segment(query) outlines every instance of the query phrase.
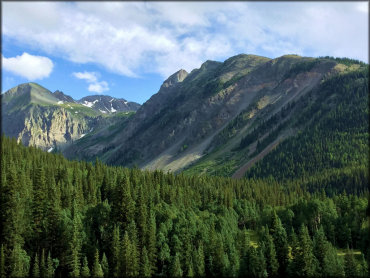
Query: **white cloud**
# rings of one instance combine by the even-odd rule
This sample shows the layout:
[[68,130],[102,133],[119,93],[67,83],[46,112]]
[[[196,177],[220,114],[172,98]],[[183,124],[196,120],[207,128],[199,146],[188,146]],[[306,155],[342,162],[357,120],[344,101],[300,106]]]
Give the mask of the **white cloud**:
[[21,76],[26,78],[29,80],[34,80],[41,79],[45,78],[49,76],[53,69],[53,62],[49,58],[41,56],[37,56],[31,55],[25,52],[23,54],[15,57],[5,58],[7,57],[2,56],[2,65],[3,69],[12,72],[13,74]]
[[146,72],[160,73],[164,78],[181,68],[190,71],[206,60],[221,60],[240,53],[258,54],[270,57],[275,57],[289,53],[295,53],[307,56],[321,55],[344,56],[368,61],[368,3],[363,2],[237,2],[53,2],[4,2],[2,6],[3,10],[3,35],[40,50],[80,64],[94,63],[112,72],[131,77],[136,77]]
[[97,73],[93,72],[88,72],[84,71],[86,72],[74,72],[73,74],[76,78],[81,79],[83,79],[90,83],[97,82]]
[[109,89],[108,83],[104,81],[100,82],[97,82],[89,85],[88,89],[90,92],[94,92],[101,93],[105,91],[108,91]]
[[89,72],[86,71],[82,72],[76,72],[72,73],[72,75],[79,79],[85,80],[89,85],[88,87],[88,91],[92,92],[101,93],[109,90],[109,86],[107,82],[105,81],[98,81],[100,75],[98,73],[94,72]]

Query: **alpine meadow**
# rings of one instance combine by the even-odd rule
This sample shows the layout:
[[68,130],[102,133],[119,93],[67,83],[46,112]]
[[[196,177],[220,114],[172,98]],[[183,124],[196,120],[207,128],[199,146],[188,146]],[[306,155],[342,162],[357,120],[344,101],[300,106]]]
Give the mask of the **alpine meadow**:
[[[358,25],[354,18],[368,16],[368,5],[331,3],[280,3],[244,2],[218,3],[104,2],[2,3],[2,74],[1,117],[0,254],[0,278],[13,277],[278,277],[370,277],[369,115],[369,64],[357,46]],[[326,19],[320,16],[325,6],[327,18],[346,21],[353,17],[353,24],[341,29],[345,43],[337,43],[338,26],[330,25],[334,35],[316,32]],[[319,56],[334,43],[338,48],[331,53],[345,53],[347,45],[355,55]],[[293,22],[306,30],[307,42],[291,29]],[[302,18],[312,22],[311,26],[292,15],[302,6]],[[150,91],[155,84],[157,93],[144,96],[143,91]],[[242,54],[239,48],[259,54]],[[252,22],[256,27],[243,31]]]

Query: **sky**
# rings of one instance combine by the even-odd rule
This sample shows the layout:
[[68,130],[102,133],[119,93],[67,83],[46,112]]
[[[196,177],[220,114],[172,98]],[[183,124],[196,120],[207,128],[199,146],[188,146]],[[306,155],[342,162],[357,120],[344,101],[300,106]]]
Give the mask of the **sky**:
[[84,2],[10,2],[2,1],[2,89],[2,93],[19,84],[27,82],[35,82],[45,87],[51,91],[60,90],[76,99],[95,94],[106,95],[137,102],[142,104],[158,91],[162,83],[172,74],[181,69],[188,71],[198,68],[207,60],[223,61],[232,56],[244,53],[274,58],[287,54],[315,57],[322,56],[347,57],[360,60],[368,63],[368,18],[369,14],[368,1],[348,2]]

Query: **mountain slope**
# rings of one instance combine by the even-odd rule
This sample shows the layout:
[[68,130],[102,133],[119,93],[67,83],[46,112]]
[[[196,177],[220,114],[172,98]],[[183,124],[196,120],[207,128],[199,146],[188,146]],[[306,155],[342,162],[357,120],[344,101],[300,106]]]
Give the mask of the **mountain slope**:
[[[318,59],[289,55],[273,59],[251,55],[237,55],[223,62],[206,61],[199,69],[194,70],[189,74],[182,70],[176,73],[163,83],[158,93],[152,96],[125,124],[124,131],[116,130],[105,140],[94,143],[90,141],[78,148],[67,150],[66,155],[73,158],[78,150],[78,158],[93,159],[98,156],[108,163],[130,166],[136,164],[142,168],[178,171],[190,166],[196,167],[196,160],[219,151],[215,156],[216,161],[222,156],[221,164],[230,163],[229,157],[249,128],[260,123],[278,112],[290,102],[301,97],[318,85],[325,76],[331,75],[343,70],[335,60],[322,58]],[[244,158],[234,165],[224,165],[231,169],[226,175],[231,175],[243,162]],[[206,165],[201,165],[194,173],[209,172]],[[285,136],[292,135],[291,131],[285,129]]]
[[[99,127],[112,124],[119,119],[127,117],[127,112],[118,112],[122,110],[127,111],[127,106],[123,109],[117,107],[117,114],[110,111],[109,118],[97,109],[93,109],[80,104],[71,97],[60,91],[52,92],[35,83],[25,83],[11,89],[1,95],[2,101],[2,132],[8,136],[15,137],[25,145],[32,145],[51,151],[52,149],[64,147],[83,137],[88,133]],[[128,109],[136,109],[135,105]]]
[[[211,150],[196,163],[187,168],[185,172],[190,174],[201,173],[229,176],[240,178],[252,167],[251,171],[256,175],[253,165],[262,159],[259,171],[265,173],[264,176],[271,175],[279,179],[278,169],[284,164],[283,174],[300,167],[300,171],[308,171],[308,166],[304,164],[306,160],[311,161],[312,152],[325,156],[324,160],[330,161],[329,157],[333,155],[333,150],[341,150],[341,155],[346,155],[349,164],[356,160],[363,161],[367,152],[366,146],[368,121],[368,111],[366,107],[368,96],[368,74],[366,65],[354,61],[337,59],[335,68],[339,72],[327,76],[306,95],[291,101],[282,107],[278,113],[257,117],[255,121],[251,123],[250,111],[243,112],[223,130],[213,141]],[[273,153],[278,157],[283,157],[289,161],[288,165],[280,159],[269,160]],[[354,126],[363,128],[360,134],[353,129],[345,129]],[[332,147],[314,151],[317,145],[324,145]],[[346,119],[355,119],[356,123],[348,124]],[[304,142],[309,145],[305,146],[306,153],[302,153]],[[349,138],[345,141],[342,133],[346,133]],[[300,176],[296,171],[290,178]],[[343,137],[330,141],[325,139]],[[315,130],[315,133],[308,134],[309,130]],[[337,122],[342,122],[343,126],[339,127]],[[355,160],[352,156],[347,154],[357,155]],[[330,124],[323,125],[324,122],[330,122]],[[289,142],[295,142],[288,146]],[[321,166],[316,169],[323,169]],[[270,110],[274,109],[272,105]],[[306,134],[303,138],[302,134]]]

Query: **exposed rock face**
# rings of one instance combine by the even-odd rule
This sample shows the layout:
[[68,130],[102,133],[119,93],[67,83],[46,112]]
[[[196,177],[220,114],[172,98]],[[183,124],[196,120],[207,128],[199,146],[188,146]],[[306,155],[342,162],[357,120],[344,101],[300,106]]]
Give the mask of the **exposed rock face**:
[[[251,125],[256,118],[263,119],[275,114],[290,101],[297,99],[312,89],[328,74],[333,71],[336,62],[329,60],[288,55],[273,59],[252,55],[242,55],[233,56],[224,62],[207,61],[198,69],[193,70],[188,74],[182,69],[169,77],[162,85],[158,93],[152,96],[125,124],[124,129],[116,131],[110,135],[106,134],[107,140],[92,140],[66,153],[70,157],[79,157],[88,160],[98,155],[110,164],[116,164],[130,166],[135,164],[143,168],[177,171],[194,162],[208,152],[218,147],[223,139],[223,131],[229,123],[239,117],[251,119],[247,126]],[[232,143],[238,145],[240,139]],[[247,130],[243,129],[241,133]]]
[[[115,122],[114,115],[112,110],[106,115],[100,111],[77,103],[73,98],[60,91],[52,92],[35,83],[25,83],[11,89],[1,96],[2,100],[2,131],[5,135],[16,138],[25,145],[30,145],[39,147],[45,150],[49,150],[57,148],[63,148],[86,135],[97,127],[108,125]],[[107,101],[117,109],[113,112],[126,110],[127,106],[125,103],[123,110],[116,106],[117,103],[123,102],[123,99],[115,103]],[[108,96],[104,96],[105,99],[116,100],[116,99]],[[134,104],[132,110],[138,109]],[[93,96],[94,100],[97,97]]]
[[67,111],[63,108],[54,107],[52,108],[47,108],[39,106],[33,106],[24,115],[24,124],[18,126],[21,130],[11,130],[11,127],[7,127],[6,134],[18,134],[17,138],[25,145],[30,145],[37,146],[45,150],[51,148],[61,147],[78,139],[84,134],[88,133],[95,123],[92,119],[82,118],[78,119],[74,117]]

